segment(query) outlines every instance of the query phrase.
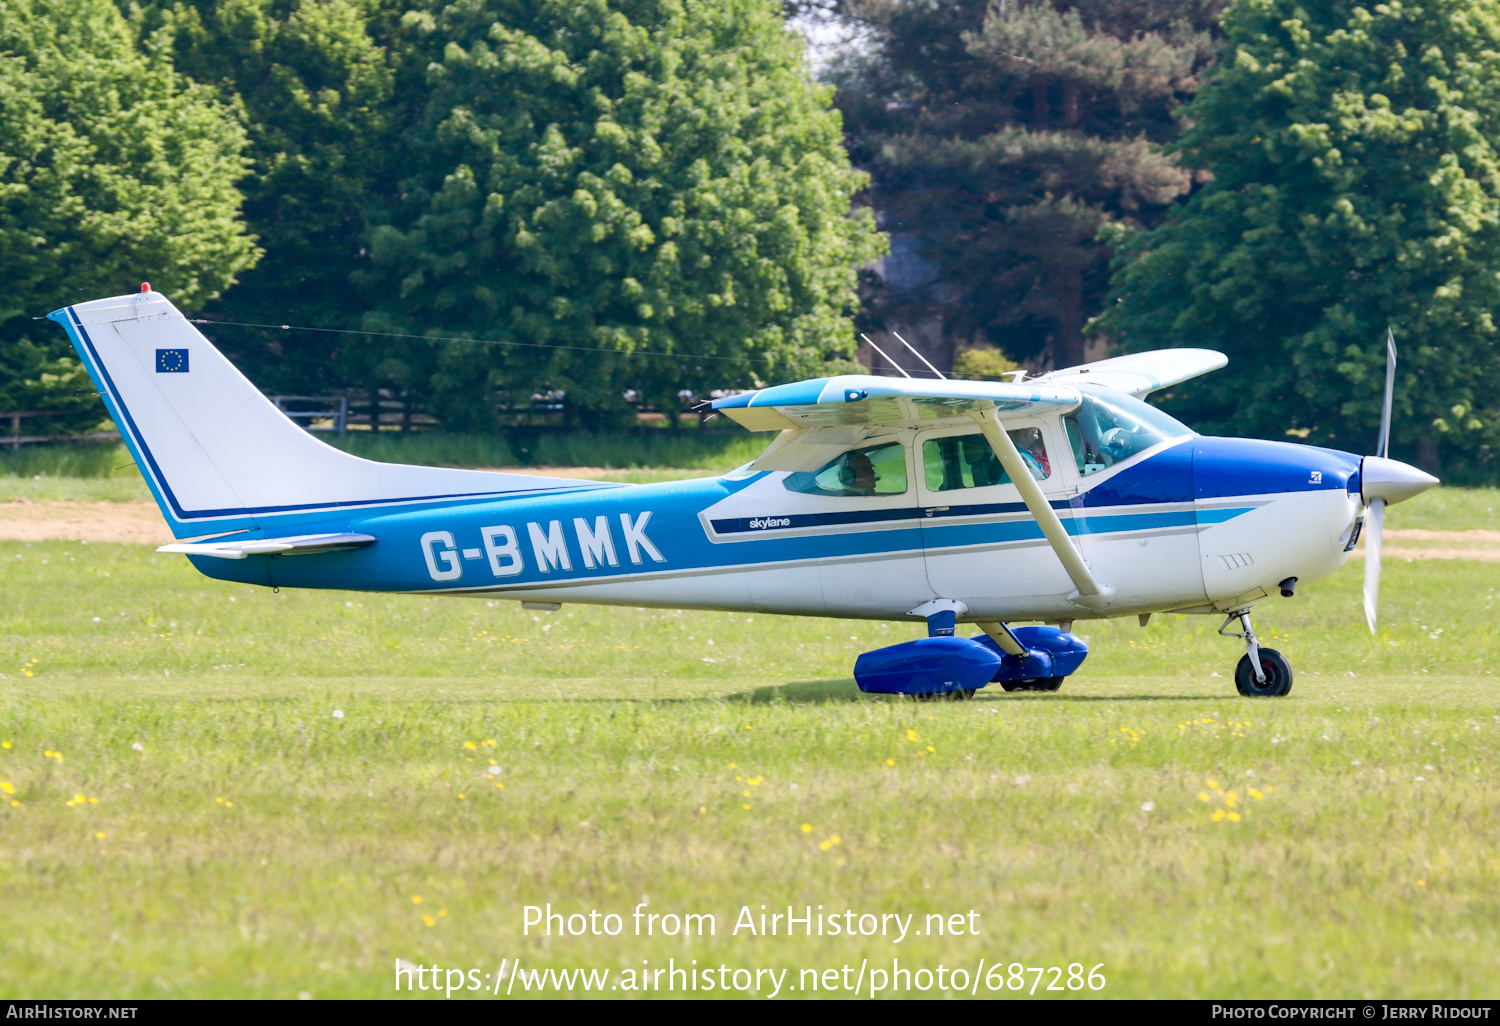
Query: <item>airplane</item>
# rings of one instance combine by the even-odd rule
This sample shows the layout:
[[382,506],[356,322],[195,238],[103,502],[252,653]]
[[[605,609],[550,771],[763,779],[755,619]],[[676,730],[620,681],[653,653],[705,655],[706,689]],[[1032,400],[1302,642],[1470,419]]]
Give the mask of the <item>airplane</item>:
[[[1224,616],[1219,633],[1246,643],[1233,677],[1243,696],[1285,696],[1294,682],[1290,660],[1258,642],[1250,613],[1258,601],[1336,572],[1366,536],[1365,617],[1375,628],[1384,509],[1436,485],[1436,478],[1387,456],[1396,352],[1389,341],[1384,415],[1377,454],[1363,456],[1295,443],[1199,435],[1144,399],[1149,393],[1223,367],[1228,359],[1215,351],[1182,348],[1138,353],[1004,382],[841,375],[766,387],[710,401],[708,409],[774,438],[757,459],[720,477],[641,485],[378,463],[327,446],[286,417],[163,295],[143,283],[141,292],[68,306],[47,316],[64,327],[177,540],[157,551],[182,554],[208,578],[263,586],[515,599],[536,610],[571,602],[926,622],[929,636],[858,655],[853,677],[867,693],[962,699],[993,682],[1008,690],[1055,691],[1085,660],[1089,647],[1071,630],[1077,621],[1173,612]],[[959,622],[979,628],[972,638],[957,635]]]

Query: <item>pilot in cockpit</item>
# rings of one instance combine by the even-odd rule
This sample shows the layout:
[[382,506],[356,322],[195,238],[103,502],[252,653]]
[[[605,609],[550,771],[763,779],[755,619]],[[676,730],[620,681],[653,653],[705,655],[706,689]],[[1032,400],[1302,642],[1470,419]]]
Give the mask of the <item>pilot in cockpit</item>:
[[840,482],[848,493],[856,493],[862,495],[874,495],[880,478],[869,455],[863,452],[857,451],[847,454],[839,474]]

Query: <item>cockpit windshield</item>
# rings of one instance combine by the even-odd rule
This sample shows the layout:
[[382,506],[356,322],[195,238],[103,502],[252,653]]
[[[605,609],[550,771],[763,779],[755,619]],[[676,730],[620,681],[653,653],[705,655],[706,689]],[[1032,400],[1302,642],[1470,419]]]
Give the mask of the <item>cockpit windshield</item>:
[[1077,410],[1065,416],[1064,420],[1078,470],[1084,476],[1102,471],[1165,440],[1194,436],[1194,432],[1167,414],[1141,400],[1114,390],[1080,385],[1083,401]]

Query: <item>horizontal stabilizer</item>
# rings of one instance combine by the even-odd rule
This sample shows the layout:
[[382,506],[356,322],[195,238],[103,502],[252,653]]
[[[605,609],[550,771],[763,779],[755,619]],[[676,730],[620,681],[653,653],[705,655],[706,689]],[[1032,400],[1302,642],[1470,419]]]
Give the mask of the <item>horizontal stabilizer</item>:
[[158,552],[173,553],[231,559],[243,559],[250,555],[269,555],[284,554],[297,555],[349,550],[373,544],[377,539],[367,534],[318,534],[310,535],[240,540],[212,540],[203,542],[170,544],[157,548]]
[[1224,367],[1228,358],[1217,351],[1189,348],[1177,348],[1131,354],[1053,371],[1028,381],[1027,385],[1045,384],[1062,385],[1092,384],[1104,386],[1142,398],[1151,392]]
[[996,382],[892,378],[862,375],[843,375],[775,386],[712,401],[712,407],[752,431],[778,430],[833,425],[916,425],[965,416],[966,412],[996,410],[1002,419],[1068,410],[1080,403],[1080,395],[1070,387]]

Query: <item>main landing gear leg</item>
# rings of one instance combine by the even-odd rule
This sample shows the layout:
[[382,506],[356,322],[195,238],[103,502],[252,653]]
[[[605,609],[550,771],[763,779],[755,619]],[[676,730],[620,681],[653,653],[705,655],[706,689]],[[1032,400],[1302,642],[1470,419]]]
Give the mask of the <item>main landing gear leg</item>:
[[[926,617],[930,637],[954,637],[956,626],[956,612],[952,609],[946,609],[934,613]],[[910,697],[917,702],[942,701],[963,701],[972,699],[977,689],[961,689],[953,691],[915,694]]]
[[[1289,661],[1278,651],[1261,647],[1251,624],[1250,610],[1246,608],[1229,614],[1218,632],[1221,636],[1245,639],[1247,651],[1241,658],[1235,670],[1235,682],[1240,694],[1253,697],[1277,697],[1286,695],[1292,688],[1293,674]],[[1226,631],[1237,618],[1244,630],[1238,632]]]

